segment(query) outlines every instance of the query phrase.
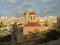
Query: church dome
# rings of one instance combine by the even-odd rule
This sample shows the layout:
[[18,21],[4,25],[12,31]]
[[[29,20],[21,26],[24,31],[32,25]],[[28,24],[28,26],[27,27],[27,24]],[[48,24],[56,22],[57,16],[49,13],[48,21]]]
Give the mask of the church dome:
[[37,12],[34,11],[30,12],[30,15],[36,15],[36,13]]

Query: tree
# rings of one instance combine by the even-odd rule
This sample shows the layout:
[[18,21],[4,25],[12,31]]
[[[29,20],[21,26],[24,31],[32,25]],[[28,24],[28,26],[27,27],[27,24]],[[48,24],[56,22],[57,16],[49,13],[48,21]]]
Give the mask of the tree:
[[0,42],[10,42],[11,40],[11,35],[7,35],[9,36],[1,37],[0,38]]
[[55,40],[59,38],[60,36],[60,32],[55,30],[52,30],[47,33],[46,34],[46,38],[44,39],[45,43],[46,41]]

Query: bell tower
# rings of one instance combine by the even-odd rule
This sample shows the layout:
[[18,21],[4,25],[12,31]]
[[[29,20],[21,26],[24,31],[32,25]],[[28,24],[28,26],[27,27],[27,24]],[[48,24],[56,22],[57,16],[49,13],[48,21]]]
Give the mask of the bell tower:
[[29,22],[29,17],[30,11],[28,10],[26,10],[24,14],[25,18],[25,21],[26,23]]
[[29,16],[30,14],[30,22],[35,22],[36,20],[36,13],[37,12],[34,11],[30,12]]

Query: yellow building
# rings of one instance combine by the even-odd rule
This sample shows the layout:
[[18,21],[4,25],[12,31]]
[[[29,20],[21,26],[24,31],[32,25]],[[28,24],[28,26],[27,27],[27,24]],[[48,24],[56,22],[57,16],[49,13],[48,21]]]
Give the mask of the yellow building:
[[29,13],[29,19],[26,13],[25,12],[26,18],[25,16],[26,20],[28,18],[28,21],[27,22],[24,26],[23,34],[24,33],[25,34],[29,34],[27,33],[31,32],[35,33],[35,31],[39,31],[40,30],[40,26],[42,26],[38,23],[40,22],[37,22],[36,17],[36,12],[34,11],[30,12]]

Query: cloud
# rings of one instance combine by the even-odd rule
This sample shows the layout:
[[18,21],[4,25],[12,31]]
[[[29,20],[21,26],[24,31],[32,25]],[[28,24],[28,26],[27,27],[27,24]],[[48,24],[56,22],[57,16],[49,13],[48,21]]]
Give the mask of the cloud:
[[21,3],[21,7],[24,9],[28,9],[26,8],[33,6],[33,3],[31,2],[26,1],[25,3],[24,1],[22,5]]
[[42,2],[50,2],[54,0],[52,0],[39,0]]
[[0,2],[5,2],[7,0],[0,0]]
[[[47,5],[38,11],[41,12],[38,14],[45,15],[60,15],[60,7],[59,3],[60,5],[60,0],[50,0],[52,1],[46,0],[42,0],[42,3]],[[45,9],[45,7],[46,7],[46,8]]]
[[16,0],[5,0],[11,3],[16,3],[18,1]]
[[6,2],[12,3],[16,3],[18,1],[16,0],[0,0],[0,2],[6,3],[4,2],[8,3]]
[[[19,0],[18,1],[17,3],[17,0],[4,0],[0,0],[0,2],[4,2],[6,3],[3,3],[7,5],[5,7],[9,9],[12,15],[22,16],[24,12],[26,9],[31,10],[35,10],[38,14],[39,15],[55,15],[56,13],[56,15],[60,14],[60,7],[59,3],[60,5],[60,0],[23,0],[21,4],[21,0]],[[20,4],[19,2],[20,1]]]
[[33,6],[33,3],[29,1],[23,1],[23,3],[19,5],[17,5],[11,9],[11,10],[14,15],[19,15],[17,16],[22,15],[23,15],[23,12],[29,8]]

